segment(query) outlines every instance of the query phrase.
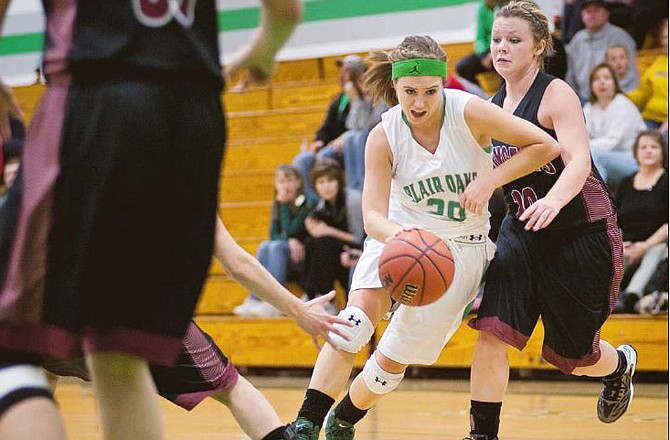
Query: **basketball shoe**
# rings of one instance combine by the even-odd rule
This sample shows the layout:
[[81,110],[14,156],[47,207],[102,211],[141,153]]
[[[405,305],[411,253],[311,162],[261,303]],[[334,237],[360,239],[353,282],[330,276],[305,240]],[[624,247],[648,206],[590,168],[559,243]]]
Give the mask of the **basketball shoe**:
[[355,427],[350,423],[339,419],[335,417],[333,411],[330,411],[326,419],[325,428],[326,436],[326,440],[350,440],[354,439]]
[[634,389],[632,380],[635,370],[637,359],[637,355],[635,350],[632,346],[626,345],[622,345],[617,348],[618,352],[622,353],[626,361],[626,368],[619,377],[610,379],[603,379],[603,389],[599,397],[597,407],[597,412],[599,420],[605,423],[613,423],[625,414],[631,403],[634,395]]
[[299,417],[289,425],[289,429],[293,430],[294,435],[293,439],[298,440],[318,440],[320,428],[320,426],[314,424],[310,421],[303,417]]

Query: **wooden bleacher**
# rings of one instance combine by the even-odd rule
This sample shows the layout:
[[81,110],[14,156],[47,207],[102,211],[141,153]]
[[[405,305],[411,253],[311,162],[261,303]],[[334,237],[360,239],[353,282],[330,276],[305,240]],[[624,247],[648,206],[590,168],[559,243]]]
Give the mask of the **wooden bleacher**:
[[[234,237],[246,250],[255,255],[259,243],[267,237],[273,191],[273,171],[280,164],[289,163],[304,141],[310,141],[323,118],[329,102],[338,91],[336,55],[322,58],[280,62],[276,75],[269,86],[255,87],[241,93],[225,92],[222,98],[226,109],[229,133],[220,189],[220,215]],[[250,319],[234,317],[231,310],[247,297],[247,291],[227,276],[217,261],[213,261],[197,312],[197,321],[221,346],[237,365],[252,367],[312,367],[317,354],[309,338],[288,318]],[[623,342],[634,343],[639,355],[639,371],[668,371],[668,316],[648,317],[615,314],[603,328],[603,337],[616,345]],[[434,367],[469,367],[476,333],[463,325],[454,336]],[[524,352],[520,353],[510,349],[509,355],[512,368],[550,369],[541,356],[541,331],[537,331]],[[37,101],[44,91],[42,84],[14,89],[28,119],[33,115]],[[454,73],[455,61],[472,51],[472,43],[458,43],[444,46],[449,58],[449,73]],[[642,72],[658,53],[655,49],[640,54],[637,61]],[[356,366],[362,366],[369,352],[365,350],[357,357]],[[386,326],[382,323],[375,336],[377,341]],[[300,295],[299,288],[288,286],[296,295]],[[495,87],[494,76],[490,88]]]

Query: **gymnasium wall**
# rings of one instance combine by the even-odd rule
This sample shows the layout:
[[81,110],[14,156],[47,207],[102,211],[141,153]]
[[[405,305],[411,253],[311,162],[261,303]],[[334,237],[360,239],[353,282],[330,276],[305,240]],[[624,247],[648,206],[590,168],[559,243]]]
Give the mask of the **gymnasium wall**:
[[[429,34],[441,44],[472,41],[475,31],[475,16],[478,0],[304,0],[305,10],[303,22],[294,35],[278,56],[279,60],[302,59],[353,52],[363,52],[373,48],[387,48],[398,44],[406,34]],[[24,85],[34,82],[35,76],[34,71],[39,64],[43,38],[44,21],[40,0],[14,0],[10,6],[0,42],[0,75],[12,85]],[[250,39],[258,22],[260,0],[217,0],[221,47],[223,62]],[[547,14],[551,14],[556,4],[562,4],[561,0],[538,1]]]

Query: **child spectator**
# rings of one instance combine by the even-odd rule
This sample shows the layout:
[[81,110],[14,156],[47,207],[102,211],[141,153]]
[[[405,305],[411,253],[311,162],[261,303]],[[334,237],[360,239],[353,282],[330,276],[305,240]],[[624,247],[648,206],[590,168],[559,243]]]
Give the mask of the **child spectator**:
[[[304,224],[307,214],[318,200],[315,196],[305,192],[303,179],[297,169],[290,165],[280,165],[275,172],[275,196],[272,208],[270,232],[270,239],[262,242],[259,247],[257,254],[257,258],[264,267],[272,274],[277,281],[283,285],[289,280],[297,280],[301,272],[305,252],[303,243],[307,235]],[[233,314],[241,316],[262,316],[266,317],[277,316],[281,314],[274,306],[257,298],[254,294],[250,293],[249,297],[240,305],[235,308]]]
[[312,183],[320,199],[318,203],[305,220],[305,226],[309,236],[305,243],[305,266],[300,284],[310,300],[331,290],[336,280],[348,291],[349,281],[349,269],[341,264],[340,257],[345,245],[351,247],[361,247],[364,237],[361,201],[361,192],[345,187],[343,170],[334,159],[319,159],[312,170]]
[[2,193],[0,196],[0,210],[4,204],[6,197],[6,193],[8,189],[12,186],[18,173],[19,168],[20,164],[20,155],[5,155],[4,157],[2,175]]
[[637,172],[638,166],[631,152],[633,143],[638,133],[646,128],[641,116],[634,104],[623,94],[618,83],[614,69],[608,63],[601,63],[594,68],[590,76],[590,92],[589,101],[584,107],[584,114],[586,121],[591,153],[595,164],[604,182],[610,182],[613,189],[622,178]]
[[606,52],[605,61],[613,67],[616,73],[621,88],[624,93],[627,93],[639,87],[640,81],[637,77],[627,75],[630,65],[630,56],[625,45],[619,44],[608,47]]
[[668,140],[668,23],[667,19],[664,23],[662,31],[662,45],[664,53],[658,56],[651,65],[644,73],[639,88],[628,93],[628,96],[639,109],[648,128],[656,130],[662,133],[666,141]]
[[638,135],[633,148],[633,154],[639,165],[639,171],[621,181],[615,197],[618,215],[618,220],[623,232],[624,246],[624,279],[616,310],[630,313],[634,311],[635,305],[645,293],[645,289],[658,265],[668,252],[668,173],[664,166],[667,162],[667,145],[661,134],[656,131],[643,131]]

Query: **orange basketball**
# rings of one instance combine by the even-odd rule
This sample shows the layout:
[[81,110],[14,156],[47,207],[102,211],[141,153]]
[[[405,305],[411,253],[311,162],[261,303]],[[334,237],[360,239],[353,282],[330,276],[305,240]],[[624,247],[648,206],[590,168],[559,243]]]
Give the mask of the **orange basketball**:
[[386,243],[379,260],[378,271],[383,285],[393,300],[408,306],[423,306],[437,301],[446,291],[452,283],[455,271],[453,256],[446,243],[438,236],[425,230],[415,228],[398,234]]

